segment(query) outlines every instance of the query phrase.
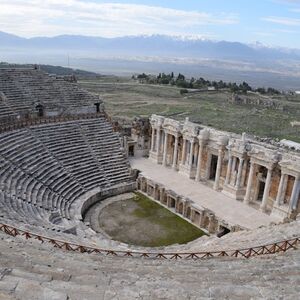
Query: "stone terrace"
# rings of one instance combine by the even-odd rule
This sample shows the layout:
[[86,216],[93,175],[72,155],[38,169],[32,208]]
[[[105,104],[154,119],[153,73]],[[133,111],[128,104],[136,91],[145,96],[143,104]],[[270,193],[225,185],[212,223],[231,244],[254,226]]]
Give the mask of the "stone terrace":
[[113,133],[111,125],[102,116],[96,119],[82,120],[36,126],[1,134],[0,139],[0,196],[1,218],[4,222],[15,224],[32,225],[37,229],[44,228],[60,231],[72,228],[77,214],[76,209],[90,196],[103,190],[107,190],[130,183],[132,180],[129,173],[128,163],[121,148],[118,136]]
[[0,249],[1,253],[0,262],[0,299],[45,300],[114,299],[124,300],[143,299],[170,299],[174,300],[191,299],[285,299],[297,299],[300,292],[299,286],[300,278],[300,250],[292,250],[282,255],[265,256],[251,259],[235,259],[229,258],[209,259],[197,261],[190,260],[170,261],[137,259],[121,257],[101,256],[65,252],[34,241],[24,241],[20,238],[12,238],[0,233]]

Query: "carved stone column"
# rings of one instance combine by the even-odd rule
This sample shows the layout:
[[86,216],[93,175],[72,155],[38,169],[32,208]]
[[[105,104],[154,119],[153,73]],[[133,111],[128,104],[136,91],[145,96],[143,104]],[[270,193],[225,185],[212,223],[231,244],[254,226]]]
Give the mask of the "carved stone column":
[[227,170],[225,182],[226,185],[228,185],[230,181],[231,170],[232,166],[233,158],[231,154],[230,153],[229,151],[229,157],[228,161]]
[[295,179],[292,192],[290,203],[290,211],[296,210],[298,204],[299,192],[299,177],[300,177],[299,175],[295,177]]
[[183,140],[182,155],[181,164],[183,165],[185,164],[186,150],[186,140],[183,136]]
[[244,160],[243,158],[239,158],[239,165],[237,177],[236,186],[237,189],[240,188],[242,177],[243,166]]
[[190,141],[190,146],[189,161],[189,173],[191,173],[193,165],[193,158],[194,144],[194,140]]
[[276,200],[276,202],[275,202],[277,206],[281,205],[285,196],[286,192],[287,184],[287,179],[288,175],[282,173],[281,176],[279,185]]
[[218,154],[218,158],[216,170],[216,174],[215,178],[214,187],[215,190],[218,190],[219,186],[220,177],[221,173],[222,161],[223,157],[223,153],[222,149],[219,149]]
[[154,152],[155,150],[155,131],[154,127],[152,127],[152,131],[151,142],[151,151]]
[[231,169],[231,173],[230,184],[234,186],[235,185],[234,178],[234,174],[236,166],[237,161],[237,157],[233,157],[232,167]]
[[203,149],[204,145],[204,141],[202,140],[200,140],[199,146],[198,157],[197,168],[196,175],[196,179],[194,180],[199,181],[201,180],[201,175],[202,159]]
[[172,166],[174,170],[175,169],[176,171],[177,165],[178,149],[178,137],[176,134],[175,139],[174,149],[173,156],[173,162]]
[[244,199],[244,203],[248,204],[249,202],[250,204],[250,199],[252,187],[253,181],[254,170],[255,164],[252,162],[250,162],[250,170],[249,172],[247,185],[246,194]]
[[268,168],[267,178],[266,179],[264,191],[263,196],[262,203],[260,207],[260,211],[261,209],[264,213],[266,210],[267,204],[270,190],[271,184],[272,173],[272,169],[270,168]]
[[159,126],[157,129],[156,144],[157,157],[160,153],[160,151],[161,145],[160,147],[161,134],[161,130]]
[[243,170],[242,174],[243,172],[241,186],[244,187],[246,185],[245,180],[246,180],[246,176],[248,164],[248,160],[246,159],[245,158],[243,166]]
[[163,157],[163,166],[167,166],[167,152],[168,148],[167,150],[168,142],[168,133],[165,132],[164,138],[164,142]]

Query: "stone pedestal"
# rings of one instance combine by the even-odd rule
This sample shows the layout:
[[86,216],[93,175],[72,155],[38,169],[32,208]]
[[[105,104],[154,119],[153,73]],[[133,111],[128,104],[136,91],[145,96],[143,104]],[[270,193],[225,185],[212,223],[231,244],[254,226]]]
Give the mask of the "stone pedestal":
[[289,211],[289,206],[284,204],[280,205],[274,203],[273,210],[272,208],[271,216],[277,217],[281,219],[281,221],[285,221],[287,218]]
[[228,185],[224,185],[223,188],[222,192],[228,196],[237,200],[243,200],[245,196],[246,192],[246,188],[244,187],[240,187],[238,188],[234,186]]

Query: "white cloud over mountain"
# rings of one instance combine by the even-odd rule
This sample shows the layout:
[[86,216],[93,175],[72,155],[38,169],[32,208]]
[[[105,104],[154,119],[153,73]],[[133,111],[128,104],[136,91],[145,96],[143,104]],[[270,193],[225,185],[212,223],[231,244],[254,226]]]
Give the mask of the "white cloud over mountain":
[[193,34],[205,37],[211,37],[214,35],[209,31],[210,26],[238,24],[238,15],[221,13],[215,14],[197,11],[190,11],[154,6],[132,4],[110,3],[96,3],[91,1],[73,0],[0,0],[0,26],[1,30],[29,37],[38,35],[51,36],[61,34],[80,34],[110,37],[129,35],[150,34],[154,34],[158,33],[163,34],[178,35]]
[[269,16],[271,17],[267,17],[263,18],[263,20],[269,22],[278,24],[288,26],[300,26],[300,19],[298,18],[291,18],[283,17]]

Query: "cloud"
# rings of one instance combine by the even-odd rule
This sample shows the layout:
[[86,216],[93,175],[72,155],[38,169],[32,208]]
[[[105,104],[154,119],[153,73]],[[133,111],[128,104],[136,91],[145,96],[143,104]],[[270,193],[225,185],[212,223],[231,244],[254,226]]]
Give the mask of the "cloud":
[[262,18],[263,21],[269,22],[282,25],[289,26],[300,26],[300,19],[296,18],[279,17],[273,16],[268,17]]
[[284,4],[293,5],[300,5],[300,0],[273,0],[272,2]]
[[193,35],[210,35],[206,28],[217,25],[229,25],[238,23],[238,17],[235,15],[230,15],[221,13],[217,14],[211,14],[203,12],[180,10],[156,6],[152,6],[132,4],[110,3],[96,3],[91,1],[73,0],[0,0],[0,26],[1,30],[29,37],[38,35],[51,36],[61,34],[79,34],[111,37],[127,35],[148,34],[160,34],[183,35],[188,33]]

